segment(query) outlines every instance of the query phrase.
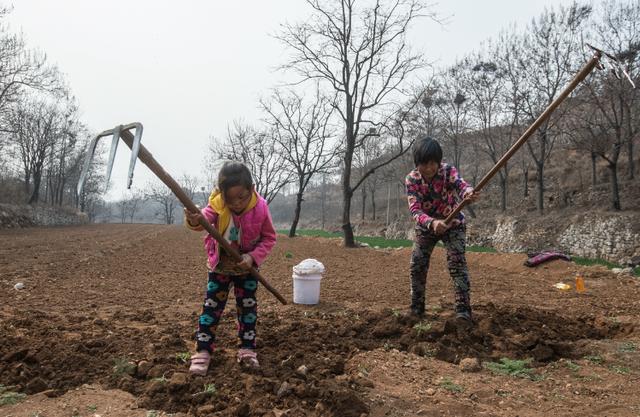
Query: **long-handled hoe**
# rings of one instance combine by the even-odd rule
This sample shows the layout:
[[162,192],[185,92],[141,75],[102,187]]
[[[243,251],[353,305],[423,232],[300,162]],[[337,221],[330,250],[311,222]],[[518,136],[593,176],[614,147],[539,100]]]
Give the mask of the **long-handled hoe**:
[[[551,114],[577,86],[594,68],[605,69],[604,65],[601,61],[603,56],[607,58],[612,72],[619,80],[622,73],[635,89],[635,85],[616,57],[590,45],[586,45],[595,52],[592,57],[581,69],[565,89],[553,101],[502,157],[480,181],[474,188],[476,191],[480,191],[489,181],[542,124]],[[444,219],[445,223],[449,224],[470,201],[469,197],[460,202],[452,212]]]
[[[132,124],[118,126],[113,129],[101,132],[91,142],[78,185],[78,195],[81,195],[85,180],[99,139],[106,136],[112,136],[112,141],[107,169],[107,182],[109,181],[118,143],[121,138],[132,151],[129,168],[127,188],[131,187],[136,159],[140,159],[175,195],[178,199],[190,212],[197,213],[199,210],[176,181],[167,173],[144,146],[140,144],[143,128],[140,123],[130,123]],[[200,222],[201,226],[211,235],[231,257],[238,261],[242,260],[241,256],[220,234],[204,217]],[[252,267],[250,271],[260,282],[270,292],[283,304],[288,304],[280,293],[268,283],[256,268]],[[135,136],[129,131],[135,128]]]

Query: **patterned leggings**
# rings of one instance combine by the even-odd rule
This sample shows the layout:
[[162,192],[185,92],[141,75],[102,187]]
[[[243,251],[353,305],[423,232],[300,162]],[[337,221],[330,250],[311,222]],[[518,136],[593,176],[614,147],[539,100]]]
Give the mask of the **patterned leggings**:
[[211,353],[215,345],[215,332],[223,313],[228,297],[230,283],[233,282],[236,300],[238,327],[238,335],[240,339],[240,347],[244,348],[255,349],[256,345],[256,333],[255,328],[257,320],[257,308],[256,293],[258,281],[251,274],[234,276],[228,276],[209,271],[207,289],[202,313],[199,318],[199,323],[196,335],[197,351],[205,350]]
[[447,259],[448,267],[453,283],[455,295],[455,312],[466,312],[471,313],[470,298],[470,286],[465,254],[466,227],[461,225],[448,230],[445,234],[438,236],[428,231],[416,228],[416,237],[410,265],[411,279],[411,308],[414,313],[422,314],[425,309],[425,289],[431,254],[437,242],[441,239],[447,251]]

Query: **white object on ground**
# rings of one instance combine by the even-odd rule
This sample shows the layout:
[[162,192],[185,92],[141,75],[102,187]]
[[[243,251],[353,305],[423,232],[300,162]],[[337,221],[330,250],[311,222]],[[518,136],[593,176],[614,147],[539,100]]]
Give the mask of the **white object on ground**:
[[293,302],[297,304],[316,304],[319,302],[320,288],[320,284],[325,268],[322,263],[314,259],[305,259],[297,265],[293,267]]
[[25,288],[25,284],[21,282],[19,282],[14,285],[14,289],[19,290],[21,290]]

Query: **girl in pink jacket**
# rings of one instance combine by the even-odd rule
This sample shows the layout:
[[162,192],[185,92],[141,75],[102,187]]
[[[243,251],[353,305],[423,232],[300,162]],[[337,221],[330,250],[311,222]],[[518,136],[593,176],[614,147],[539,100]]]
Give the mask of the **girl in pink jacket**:
[[255,190],[250,171],[244,164],[237,162],[226,162],[218,174],[218,188],[212,192],[207,206],[198,213],[190,213],[185,209],[186,225],[193,230],[203,230],[199,223],[202,216],[217,229],[220,233],[242,256],[242,261],[238,263],[221,249],[212,236],[208,235],[204,238],[207,255],[208,281],[205,299],[196,334],[197,353],[191,359],[190,372],[202,375],[206,374],[215,344],[215,330],[223,313],[227,300],[230,284],[233,283],[237,307],[238,331],[240,346],[238,353],[238,361],[242,364],[257,368],[259,364],[255,351],[256,343],[257,303],[256,296],[258,280],[247,271],[253,266],[259,267],[275,244],[276,236],[267,203]]

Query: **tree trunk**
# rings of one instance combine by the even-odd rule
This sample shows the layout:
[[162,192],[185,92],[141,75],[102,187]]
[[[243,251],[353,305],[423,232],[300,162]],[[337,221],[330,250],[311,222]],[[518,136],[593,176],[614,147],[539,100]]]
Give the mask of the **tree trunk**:
[[400,196],[401,192],[400,193],[401,185],[399,184],[397,184],[396,191],[396,219],[399,219],[400,217],[400,200],[401,200]]
[[289,233],[289,237],[291,238],[295,237],[296,228],[299,221],[301,210],[301,206],[303,198],[303,194],[300,188],[296,196],[296,204],[294,216],[291,227]]
[[389,226],[390,222],[390,207],[391,187],[391,183],[389,183],[388,186],[387,202],[386,213],[386,218],[385,225],[388,226]]
[[628,178],[632,180],[634,179],[635,175],[635,166],[633,156],[634,145],[633,142],[633,138],[631,137],[628,141]]
[[366,208],[366,196],[367,198],[366,188],[363,184],[362,187],[362,193],[361,212],[361,220],[363,221],[365,220]]
[[372,220],[376,221],[376,213],[375,194],[375,189],[372,189],[371,192],[371,197],[372,215]]
[[501,212],[506,212],[507,206],[507,179],[505,175],[501,174],[500,173],[499,184],[500,182],[501,194]]
[[322,185],[321,200],[321,223],[322,221],[321,227],[323,231],[325,227],[325,210],[326,190],[326,175],[323,175]]
[[350,220],[351,200],[353,196],[353,191],[351,188],[351,174],[353,155],[355,147],[354,116],[352,109],[352,98],[348,93],[346,96],[346,111],[347,115],[346,120],[346,147],[344,157],[344,169],[342,189],[343,189],[343,200],[342,227],[344,234],[344,247],[356,247],[352,226]]
[[523,171],[523,197],[526,198],[529,196],[528,187],[528,168],[525,168]]
[[617,175],[617,163],[608,163],[608,167],[611,173],[611,200],[612,206],[611,206],[613,210],[620,211],[621,207],[619,193],[619,187]]
[[27,204],[33,204],[38,202],[39,200],[39,193],[40,189],[41,177],[42,174],[39,172],[35,172],[33,176],[33,191],[29,199]]
[[597,155],[593,152],[591,152],[591,161],[592,181],[592,186],[595,187],[597,182],[596,167],[596,161]]
[[544,162],[539,162],[541,163],[537,163],[536,176],[538,192],[537,197],[537,206],[539,214],[542,215],[544,214],[544,183],[543,168]]
[[343,190],[343,208],[342,219],[343,223],[342,227],[344,234],[344,243],[345,247],[355,247],[355,241],[352,227],[350,223],[350,216],[351,202],[352,192],[350,188],[346,187]]

